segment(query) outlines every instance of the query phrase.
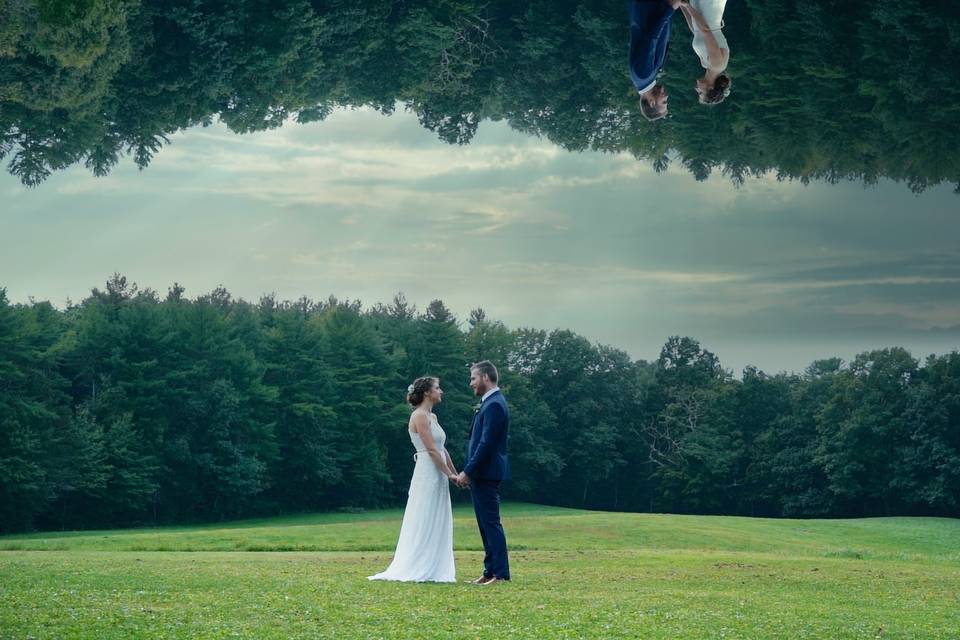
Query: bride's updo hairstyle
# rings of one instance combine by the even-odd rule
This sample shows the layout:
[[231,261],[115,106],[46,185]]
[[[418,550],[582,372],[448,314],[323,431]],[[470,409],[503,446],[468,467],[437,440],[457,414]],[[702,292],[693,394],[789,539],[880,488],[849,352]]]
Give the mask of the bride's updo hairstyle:
[[424,376],[416,379],[407,389],[407,401],[411,406],[416,407],[422,403],[425,397],[439,382],[438,378],[429,376]]
[[703,93],[700,99],[701,104],[710,105],[716,105],[724,101],[730,93],[731,81],[730,77],[725,73],[721,73],[716,79],[712,88]]

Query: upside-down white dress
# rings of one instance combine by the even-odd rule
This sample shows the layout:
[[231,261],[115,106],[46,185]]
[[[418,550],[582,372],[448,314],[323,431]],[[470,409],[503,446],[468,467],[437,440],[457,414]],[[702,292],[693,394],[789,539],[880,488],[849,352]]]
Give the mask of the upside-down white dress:
[[[710,28],[720,48],[729,50],[729,46],[721,29],[723,24],[723,15],[725,8],[726,0],[690,0],[690,5],[699,11]],[[703,33],[694,23],[692,27],[693,34],[692,47],[700,59],[703,68],[708,69],[712,67]]]

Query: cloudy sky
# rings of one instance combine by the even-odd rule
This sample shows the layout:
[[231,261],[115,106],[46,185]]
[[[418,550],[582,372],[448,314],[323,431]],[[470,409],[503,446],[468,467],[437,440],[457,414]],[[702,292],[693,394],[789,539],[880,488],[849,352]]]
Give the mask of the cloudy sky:
[[193,297],[222,284],[235,296],[253,300],[270,291],[285,299],[334,295],[370,303],[389,300],[400,290],[420,308],[439,297],[463,319],[476,306],[511,327],[570,328],[595,341],[623,348],[636,358],[655,359],[668,335],[694,335],[736,373],[749,363],[769,371],[800,370],[817,357],[839,356],[847,360],[864,349],[903,345],[919,357],[960,348],[960,198],[945,186],[916,197],[904,186],[886,182],[869,189],[853,184],[807,186],[759,178],[738,189],[720,175],[700,184],[680,168],[660,175],[628,156],[568,153],[545,141],[513,132],[503,123],[483,123],[473,144],[457,148],[438,141],[408,113],[387,117],[364,110],[337,112],[326,121],[240,137],[217,125],[178,134],[142,173],[126,158],[109,178],[93,178],[82,166],[55,175],[36,189],[26,189],[5,172],[0,178],[0,283],[14,302],[79,300],[115,272],[164,294],[175,280]]

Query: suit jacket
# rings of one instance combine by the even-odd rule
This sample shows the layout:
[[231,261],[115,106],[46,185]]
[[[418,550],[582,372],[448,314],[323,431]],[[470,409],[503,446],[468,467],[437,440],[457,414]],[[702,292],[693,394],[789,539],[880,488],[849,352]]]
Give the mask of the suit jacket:
[[507,455],[507,442],[510,423],[510,416],[506,401],[501,391],[496,391],[483,402],[479,411],[475,414],[471,427],[467,449],[467,462],[463,470],[471,479],[502,481],[510,479],[510,470]]
[[629,63],[631,79],[638,90],[643,90],[655,81],[665,62],[670,37],[671,21],[674,11],[665,0],[630,0],[629,6],[630,24],[630,40]]

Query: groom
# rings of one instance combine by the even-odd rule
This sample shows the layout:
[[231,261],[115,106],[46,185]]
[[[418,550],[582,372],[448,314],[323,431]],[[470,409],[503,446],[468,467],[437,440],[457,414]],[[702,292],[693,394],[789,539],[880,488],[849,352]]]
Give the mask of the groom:
[[666,117],[668,96],[665,86],[657,82],[665,62],[670,37],[671,19],[675,10],[680,6],[681,0],[629,0],[630,32],[629,60],[630,76],[640,96],[640,107],[642,115],[648,120],[655,120]]
[[476,395],[481,397],[481,403],[474,415],[470,430],[467,451],[467,461],[457,480],[461,487],[470,487],[477,520],[485,552],[483,575],[472,582],[479,585],[491,585],[510,579],[508,555],[505,536],[500,519],[500,505],[499,486],[501,481],[510,479],[510,471],[507,456],[507,440],[510,422],[509,412],[504,396],[497,385],[498,375],[496,367],[486,359],[471,366],[470,385]]

